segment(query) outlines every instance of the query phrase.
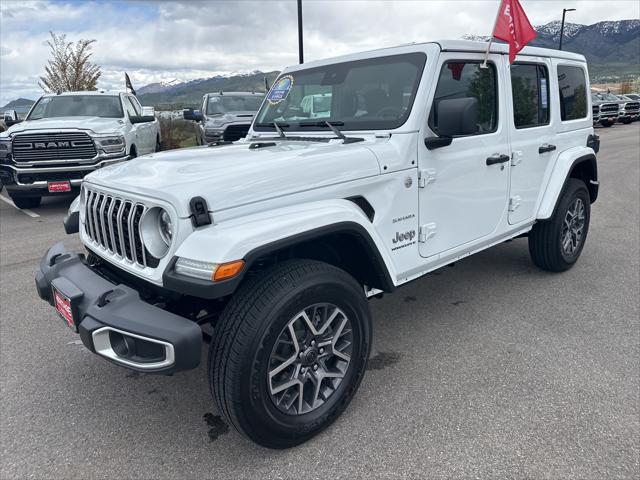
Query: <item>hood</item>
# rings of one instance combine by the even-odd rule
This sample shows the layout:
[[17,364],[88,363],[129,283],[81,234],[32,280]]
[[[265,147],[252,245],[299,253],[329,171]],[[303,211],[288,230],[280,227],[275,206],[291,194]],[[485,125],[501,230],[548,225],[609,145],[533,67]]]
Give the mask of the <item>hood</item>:
[[210,211],[214,212],[256,202],[380,174],[380,167],[376,157],[367,146],[367,142],[344,144],[340,141],[323,142],[277,141],[275,146],[250,149],[250,142],[214,147],[198,147],[148,155],[98,170],[85,177],[85,182],[168,201],[176,208],[181,217],[190,216],[189,201],[196,196],[204,197],[208,203]]
[[73,117],[59,117],[45,118],[37,120],[31,120],[23,121],[10,127],[5,133],[10,134],[20,133],[26,131],[47,130],[47,131],[63,129],[72,129],[89,130],[97,134],[112,133],[118,133],[120,129],[124,127],[124,120],[119,118],[87,117],[81,117],[75,116]]

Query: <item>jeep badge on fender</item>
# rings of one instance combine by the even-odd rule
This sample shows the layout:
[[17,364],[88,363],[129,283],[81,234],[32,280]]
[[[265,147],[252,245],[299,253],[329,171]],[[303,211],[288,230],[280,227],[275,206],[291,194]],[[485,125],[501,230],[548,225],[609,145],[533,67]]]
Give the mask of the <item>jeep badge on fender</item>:
[[483,69],[485,43],[443,41],[397,47],[297,65],[284,70],[256,114],[246,138],[231,144],[158,153],[89,173],[65,223],[78,232],[87,252],[76,253],[57,243],[43,257],[36,277],[37,293],[60,313],[62,324],[75,327],[88,350],[116,365],[141,372],[166,374],[196,368],[201,360],[203,323],[213,327],[206,372],[215,404],[228,423],[252,441],[271,448],[286,448],[305,442],[336,420],[355,395],[364,376],[372,343],[371,311],[367,300],[503,241],[527,236],[532,262],[546,271],[561,272],[571,268],[581,255],[588,234],[591,205],[599,195],[596,158],[598,137],[594,135],[588,70],[583,56],[568,52],[526,47],[509,66],[508,45],[493,44]]

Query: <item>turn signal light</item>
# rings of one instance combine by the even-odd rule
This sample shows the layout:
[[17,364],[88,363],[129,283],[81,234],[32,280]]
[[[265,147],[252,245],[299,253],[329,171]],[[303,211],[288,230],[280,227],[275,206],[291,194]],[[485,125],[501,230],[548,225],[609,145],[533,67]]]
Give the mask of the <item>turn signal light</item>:
[[213,276],[213,281],[218,281],[225,280],[231,278],[235,276],[241,271],[244,266],[244,260],[235,261],[219,265],[215,272]]

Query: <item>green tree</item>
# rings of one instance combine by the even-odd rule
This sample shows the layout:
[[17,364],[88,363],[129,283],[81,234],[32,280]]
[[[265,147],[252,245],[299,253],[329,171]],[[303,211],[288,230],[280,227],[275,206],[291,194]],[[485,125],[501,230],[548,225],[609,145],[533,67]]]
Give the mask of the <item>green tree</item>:
[[45,75],[40,77],[39,86],[46,92],[79,91],[96,90],[96,84],[101,74],[100,67],[90,62],[92,44],[96,41],[83,39],[73,42],[67,42],[65,34],[57,35],[50,31],[51,38],[47,42],[51,49],[51,57],[45,68]]

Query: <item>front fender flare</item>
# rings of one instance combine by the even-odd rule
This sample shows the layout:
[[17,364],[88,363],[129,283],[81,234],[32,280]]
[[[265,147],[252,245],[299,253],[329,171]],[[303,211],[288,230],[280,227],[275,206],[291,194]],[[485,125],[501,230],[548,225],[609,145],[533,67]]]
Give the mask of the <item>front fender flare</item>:
[[[212,225],[195,231],[181,245],[163,275],[163,286],[168,289],[203,298],[219,298],[233,293],[254,261],[272,252],[333,233],[346,233],[357,236],[371,258],[385,291],[394,290],[395,269],[382,240],[368,218],[353,202],[346,200],[327,200],[292,206],[262,212]],[[219,282],[200,280],[178,275],[172,270],[178,256],[218,264],[243,259],[246,265],[239,275],[231,279]]]
[[541,220],[549,219],[553,215],[558,200],[564,189],[566,182],[575,166],[583,162],[593,162],[596,176],[593,180],[597,182],[597,175],[596,156],[594,150],[588,147],[576,147],[565,151],[560,154],[556,162],[538,209],[536,219]]

